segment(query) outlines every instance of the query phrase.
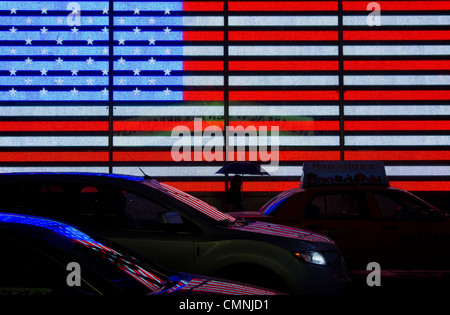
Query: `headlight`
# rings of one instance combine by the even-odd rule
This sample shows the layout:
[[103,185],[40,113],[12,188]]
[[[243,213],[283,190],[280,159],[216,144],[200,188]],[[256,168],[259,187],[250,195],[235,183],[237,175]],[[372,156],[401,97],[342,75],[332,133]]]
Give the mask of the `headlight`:
[[309,263],[320,265],[326,265],[326,261],[325,257],[319,252],[314,251],[310,252],[294,252],[293,254],[302,261]]

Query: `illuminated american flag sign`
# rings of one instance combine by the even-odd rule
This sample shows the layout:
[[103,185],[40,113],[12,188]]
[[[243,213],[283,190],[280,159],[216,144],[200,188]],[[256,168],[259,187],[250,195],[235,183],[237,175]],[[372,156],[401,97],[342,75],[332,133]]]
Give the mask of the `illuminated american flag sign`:
[[[384,160],[391,185],[416,191],[425,190],[450,191],[450,92],[450,9],[448,1],[377,1],[374,7],[372,1],[144,1],[0,1],[0,171],[99,171],[141,175],[138,166],[154,177],[186,191],[224,191],[223,176],[214,174],[223,165],[222,161],[195,160],[175,162],[170,152],[175,141],[170,132],[179,125],[196,132],[195,119],[202,119],[200,132],[213,125],[224,131],[227,126],[279,127],[278,168],[268,177],[248,177],[244,184],[245,191],[280,191],[298,186],[302,162],[314,160]],[[380,11],[379,25],[369,23],[376,8]],[[219,135],[216,143],[225,143],[224,137]]]

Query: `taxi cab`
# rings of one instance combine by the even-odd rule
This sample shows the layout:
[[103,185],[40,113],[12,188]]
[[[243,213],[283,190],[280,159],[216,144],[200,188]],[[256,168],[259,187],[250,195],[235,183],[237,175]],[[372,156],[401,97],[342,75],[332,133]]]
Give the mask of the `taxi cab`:
[[41,216],[73,224],[83,230],[125,247],[170,270],[214,277],[248,283],[290,294],[345,294],[349,281],[346,267],[338,248],[332,239],[314,232],[263,222],[238,220],[203,201],[173,187],[150,178],[115,174],[79,173],[15,173],[11,174],[0,174],[0,211]]
[[383,270],[400,268],[418,271],[448,269],[450,261],[450,220],[435,207],[407,191],[391,187],[386,176],[383,162],[333,161],[331,162],[305,162],[303,166],[303,175],[300,187],[282,192],[269,201],[257,212],[242,212],[228,213],[236,217],[243,217],[247,219],[271,222],[311,230],[328,236],[334,240],[339,247],[350,271],[365,270],[369,262],[378,262]]

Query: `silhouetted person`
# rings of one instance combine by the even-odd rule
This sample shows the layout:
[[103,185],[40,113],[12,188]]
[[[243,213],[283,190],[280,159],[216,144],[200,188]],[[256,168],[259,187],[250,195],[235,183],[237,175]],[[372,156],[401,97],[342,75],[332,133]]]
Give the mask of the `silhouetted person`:
[[230,207],[230,211],[244,211],[242,203],[243,203],[244,199],[243,195],[242,190],[241,191],[243,181],[242,176],[238,175],[235,175],[232,179],[230,183],[230,186],[227,192],[227,200],[228,204]]

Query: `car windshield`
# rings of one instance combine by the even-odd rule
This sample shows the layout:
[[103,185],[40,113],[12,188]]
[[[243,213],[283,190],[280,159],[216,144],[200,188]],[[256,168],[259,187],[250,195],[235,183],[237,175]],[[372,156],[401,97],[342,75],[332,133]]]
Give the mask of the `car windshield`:
[[159,182],[155,180],[149,180],[141,182],[144,184],[159,191],[163,192],[169,195],[186,204],[215,221],[222,223],[233,223],[237,220],[233,216],[223,213],[213,206],[187,193],[177,189],[169,185]]
[[291,196],[301,190],[299,189],[301,188],[295,188],[283,192],[279,194],[270,200],[265,204],[258,210],[259,213],[265,215],[273,215],[277,207]]

